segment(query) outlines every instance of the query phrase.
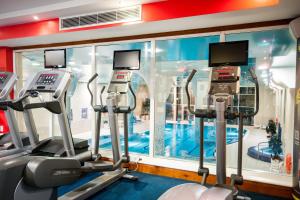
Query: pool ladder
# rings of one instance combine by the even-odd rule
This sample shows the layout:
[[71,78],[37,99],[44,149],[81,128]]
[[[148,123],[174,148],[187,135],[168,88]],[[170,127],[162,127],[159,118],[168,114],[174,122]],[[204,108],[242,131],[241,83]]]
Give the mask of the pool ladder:
[[258,150],[257,159],[261,158],[260,157],[260,151],[263,156],[264,150],[262,149],[260,150],[261,145],[266,144],[268,144],[268,142],[260,142],[259,144],[258,142],[257,149]]

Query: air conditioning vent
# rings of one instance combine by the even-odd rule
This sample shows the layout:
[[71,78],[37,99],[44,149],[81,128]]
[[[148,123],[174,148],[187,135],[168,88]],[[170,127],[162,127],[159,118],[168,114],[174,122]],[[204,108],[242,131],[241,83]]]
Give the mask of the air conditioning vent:
[[97,24],[97,16],[98,18],[97,14],[95,14],[93,15],[81,16],[80,19],[80,26],[90,25]]
[[84,27],[97,25],[106,24],[110,24],[122,22],[129,22],[141,20],[141,6],[136,6],[132,7],[126,8],[104,12],[95,13],[83,15],[68,17],[60,18],[60,27],[62,30],[67,29]]
[[117,12],[115,11],[110,12],[102,13],[98,14],[98,23],[104,23],[117,21],[117,16],[116,18],[117,14],[116,14]]
[[117,12],[117,20],[121,20],[119,21],[123,20],[134,19],[138,16],[139,16],[140,12],[140,8],[139,10],[136,6],[136,8],[132,8],[121,10]]
[[80,25],[79,17],[71,17],[73,18],[64,19],[61,24],[61,26],[66,27],[64,28],[76,27]]

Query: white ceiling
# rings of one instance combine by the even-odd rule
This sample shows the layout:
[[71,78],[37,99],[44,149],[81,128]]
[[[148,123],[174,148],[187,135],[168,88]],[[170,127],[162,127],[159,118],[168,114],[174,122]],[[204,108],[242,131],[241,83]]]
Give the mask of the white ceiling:
[[84,13],[99,12],[97,11],[108,10],[123,7],[142,4],[158,1],[159,0],[0,0],[0,26],[10,25],[17,24],[25,23],[34,21],[33,16],[38,16],[42,20],[80,14]]
[[16,11],[21,10],[30,9],[36,7],[44,6],[55,3],[71,1],[69,0],[26,0],[22,1],[18,0],[1,0],[0,14]]

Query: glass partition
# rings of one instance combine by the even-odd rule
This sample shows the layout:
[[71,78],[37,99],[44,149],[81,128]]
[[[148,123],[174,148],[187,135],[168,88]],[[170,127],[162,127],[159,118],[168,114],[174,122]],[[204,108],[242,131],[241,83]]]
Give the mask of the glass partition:
[[[20,80],[23,80],[18,85],[20,86],[17,92],[19,92],[22,86],[23,87],[27,81],[31,81],[36,73],[44,69],[44,52],[42,51],[32,51],[28,52],[23,52],[21,55],[22,72],[20,70],[18,75]],[[49,137],[50,135],[50,131],[52,127],[52,114],[46,110],[44,109],[34,109],[33,111],[32,109],[33,115],[33,117],[36,124],[36,127],[38,131],[39,137],[41,140]],[[50,100],[51,97],[49,95],[41,94],[42,95],[44,100]],[[20,122],[24,122],[22,113],[18,113],[18,118],[23,120],[17,120]],[[21,124],[21,127],[20,125],[22,131],[26,131],[25,124]]]
[[[141,68],[137,71],[132,71],[133,73],[131,84],[137,98],[137,106],[133,113],[129,115],[129,151],[132,152],[142,154],[149,154],[150,120],[150,93],[149,88],[150,76],[151,54],[151,42],[138,42],[136,43],[129,43],[110,45],[96,46],[96,70],[99,75],[97,86],[97,96],[99,96],[102,87],[106,85],[106,89],[103,95],[103,103],[106,105],[107,89],[113,70],[113,52],[116,50],[122,50],[141,49]],[[101,128],[100,147],[106,149],[111,149],[110,133],[107,114],[104,114],[102,118]],[[121,138],[123,138],[123,120],[121,115],[119,115],[119,122]],[[132,104],[132,98],[129,94],[129,104]],[[98,104],[100,103],[99,97],[97,100]]]
[[[77,48],[67,48],[67,69],[65,70],[72,72],[72,78],[70,86],[66,96],[66,108],[69,120],[70,120],[72,133],[74,137],[78,138],[87,139],[91,138],[91,133],[93,125],[92,119],[93,111],[90,106],[90,96],[87,89],[87,83],[89,78],[92,74],[92,60],[93,54],[92,47],[81,47]],[[19,73],[19,77],[22,77],[23,84],[19,84],[19,88],[23,87],[25,82],[32,79],[37,72],[44,70],[44,50],[39,51],[22,52],[22,69]],[[54,135],[61,135],[57,116],[44,109],[34,109],[33,113],[40,139],[44,139]],[[49,95],[42,94],[44,101],[51,100],[51,96]],[[21,119],[23,117],[19,115]],[[18,121],[24,121],[23,119]]]
[[[92,75],[93,68],[92,65],[93,51],[93,47],[89,46],[85,47],[67,48],[67,71],[70,71],[72,75],[72,79],[68,90],[66,96],[66,109],[67,113],[71,126],[72,134],[74,138],[89,139],[92,137],[93,125],[93,116],[94,112],[90,104],[90,95],[87,88],[87,84],[89,79]],[[60,133],[59,125],[56,116],[54,122],[55,127],[54,134]]]
[[[199,108],[205,104],[205,98],[207,93],[209,77],[208,58],[208,51],[209,43],[219,42],[219,35],[208,36],[185,38],[156,41],[156,63],[155,82],[160,83],[155,86],[155,125],[154,148],[155,155],[183,159],[190,159],[197,160],[199,157],[199,123],[198,119],[195,120],[194,116],[189,113],[187,106],[187,101],[185,89],[186,79],[190,72],[194,69],[199,70],[191,84],[192,100],[191,99],[192,108]],[[207,121],[205,125],[205,161],[215,162],[215,133],[213,124]]]
[[[103,103],[106,105],[107,89],[112,73],[113,51],[120,50],[141,49],[141,69],[133,72],[131,84],[137,97],[137,106],[134,112],[129,115],[129,152],[147,155],[150,153],[149,141],[153,138],[154,156],[165,158],[192,160],[199,160],[199,120],[189,113],[187,106],[187,99],[185,89],[186,80],[192,69],[198,70],[189,87],[191,95],[191,108],[207,108],[207,95],[209,87],[210,68],[208,68],[208,51],[209,43],[220,42],[220,35],[208,35],[206,36],[188,36],[184,38],[158,39],[152,42],[135,42],[72,48],[67,48],[67,70],[72,71],[72,82],[66,98],[68,115],[74,137],[89,139],[90,143],[94,125],[94,112],[90,104],[90,96],[87,89],[87,82],[96,70],[99,76],[95,84],[94,93],[98,105],[100,101],[100,91],[102,87],[106,86],[103,96]],[[235,96],[233,107],[237,112],[252,113],[255,109],[255,87],[247,70],[254,68],[258,76],[260,88],[260,112],[254,117],[245,119],[243,155],[243,169],[285,174],[290,174],[291,170],[294,124],[294,110],[296,51],[296,43],[292,38],[287,28],[261,31],[225,34],[225,41],[249,40],[249,66],[241,66],[241,77],[240,94]],[[27,80],[31,75],[44,68],[43,51],[33,51],[31,52],[22,52],[22,72],[19,72],[23,82]],[[227,167],[236,168],[237,158],[238,120],[228,120],[226,141],[227,145]],[[216,134],[214,120],[205,120],[204,158],[206,162],[215,163],[216,157]],[[41,139],[47,137],[51,131],[54,135],[59,134],[57,119],[44,110],[38,110],[34,112]],[[109,150],[111,146],[109,126],[107,114],[102,115],[100,147]],[[150,134],[150,113],[154,113],[153,120],[154,133]],[[123,140],[123,120],[120,114],[119,119],[121,138]],[[132,104],[132,98],[129,94],[128,104]],[[155,52],[152,52],[151,44],[155,44]],[[155,64],[154,58],[150,55],[155,55]],[[95,58],[95,67],[93,62]]]
[[[294,104],[296,69],[296,43],[290,34],[288,29],[276,29],[274,30],[239,33],[235,33],[226,35],[226,41],[249,40],[249,52],[250,62],[248,67],[253,67],[257,73],[260,89],[260,108],[259,112],[245,128],[247,132],[244,138],[243,167],[252,170],[270,171],[276,173],[291,174],[291,159],[293,143],[294,123]],[[248,81],[247,68],[242,68],[242,73],[241,90],[239,98],[239,102],[240,110],[245,112],[253,109],[254,105],[255,89],[252,83]],[[229,155],[234,155],[237,149],[236,144],[228,147]],[[229,166],[235,166],[236,160],[230,157]]]

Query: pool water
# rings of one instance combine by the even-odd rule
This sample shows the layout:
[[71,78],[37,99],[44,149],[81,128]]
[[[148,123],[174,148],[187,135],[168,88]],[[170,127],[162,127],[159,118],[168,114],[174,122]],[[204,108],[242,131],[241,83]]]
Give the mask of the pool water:
[[[164,134],[164,148],[163,152],[161,156],[180,158],[189,159],[198,159],[199,155],[199,147],[200,149],[199,140],[200,136],[199,130],[195,131],[196,127],[194,125],[182,124],[172,124],[168,123],[170,124],[166,124]],[[149,154],[149,130],[141,134],[135,133],[129,136],[129,151],[131,152],[143,154]],[[215,161],[215,152],[216,144],[215,140],[216,136],[215,127],[213,126],[204,126],[204,154],[206,161]],[[236,128],[227,127],[226,143],[230,144],[234,143],[238,141],[238,129]],[[111,149],[111,144],[110,135],[100,136],[100,148]],[[124,147],[123,141],[121,145],[123,149]],[[244,134],[247,132],[244,130]],[[121,135],[121,141],[123,138]]]

